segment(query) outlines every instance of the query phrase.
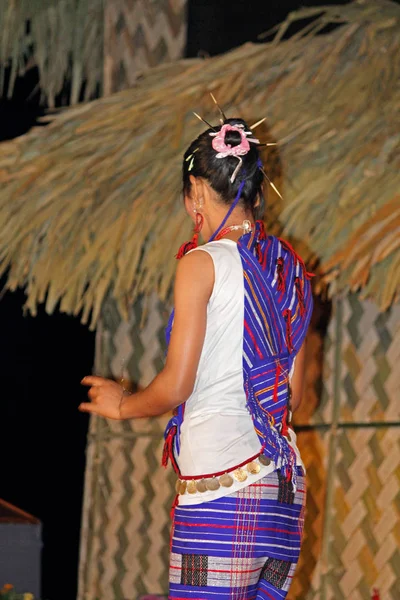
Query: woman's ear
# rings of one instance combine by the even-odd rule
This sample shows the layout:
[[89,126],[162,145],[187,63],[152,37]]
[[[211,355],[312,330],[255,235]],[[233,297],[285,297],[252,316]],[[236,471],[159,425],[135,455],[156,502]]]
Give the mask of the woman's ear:
[[184,193],[184,203],[185,209],[188,215],[192,217],[194,212],[194,208],[196,191],[196,180],[194,176],[190,175],[189,178],[190,184],[189,189],[184,190],[183,195]]
[[196,213],[194,206],[193,198],[190,196],[186,194],[184,194],[184,204],[186,212],[190,218],[194,221],[195,221]]
[[191,192],[192,195],[197,193],[197,178],[191,174],[189,177]]
[[201,180],[197,178],[192,175],[191,174],[189,178],[190,180],[190,196],[192,200],[193,204],[193,209],[198,209],[199,207],[199,203],[202,196],[201,187]]
[[193,207],[197,212],[201,212],[204,208],[205,201],[206,195],[206,191],[207,185],[202,178],[196,178],[190,175],[191,187],[191,191],[190,195],[193,203]]

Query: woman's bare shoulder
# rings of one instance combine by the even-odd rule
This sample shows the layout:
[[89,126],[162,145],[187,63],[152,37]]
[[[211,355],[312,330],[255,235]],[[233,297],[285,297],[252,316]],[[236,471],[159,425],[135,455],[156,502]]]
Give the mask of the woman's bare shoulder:
[[198,249],[187,254],[179,261],[176,274],[175,289],[178,290],[183,287],[188,288],[194,293],[202,292],[211,295],[214,283],[214,266],[212,258],[209,253]]

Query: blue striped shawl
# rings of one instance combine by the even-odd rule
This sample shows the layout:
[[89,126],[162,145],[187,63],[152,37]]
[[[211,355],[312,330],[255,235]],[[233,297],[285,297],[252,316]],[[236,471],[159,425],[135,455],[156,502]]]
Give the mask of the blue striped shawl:
[[[287,428],[290,399],[289,375],[296,355],[304,342],[312,312],[313,304],[310,278],[301,259],[287,242],[274,236],[266,236],[262,222],[257,221],[255,228],[239,239],[238,248],[243,267],[244,287],[243,381],[248,406],[261,446],[260,451],[277,465],[288,479],[293,476],[293,484],[296,485],[295,455],[284,434]],[[165,433],[166,442],[163,464],[167,464],[169,456],[177,469],[172,450],[173,446],[178,454],[180,449],[179,441],[180,427],[184,417],[184,404],[179,407],[167,426]],[[167,343],[169,343],[173,321],[172,312],[166,331]]]

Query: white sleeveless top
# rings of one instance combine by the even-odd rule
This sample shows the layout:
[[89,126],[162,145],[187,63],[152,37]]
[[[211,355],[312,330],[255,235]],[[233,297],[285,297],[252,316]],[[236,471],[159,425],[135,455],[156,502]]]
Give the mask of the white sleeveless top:
[[[181,427],[180,452],[176,458],[182,476],[195,476],[223,472],[244,462],[260,452],[261,446],[253,425],[252,418],[246,407],[246,399],[243,383],[242,351],[243,347],[244,295],[243,269],[236,242],[224,239],[206,244],[192,251],[205,251],[211,256],[214,266],[214,285],[207,309],[207,320],[205,337],[193,391],[185,405],[184,419]],[[277,468],[272,462],[269,466],[262,465],[259,474],[249,474],[245,482],[235,481],[230,488],[221,487],[217,491],[179,495],[179,505],[196,504],[228,495],[260,479]],[[298,456],[297,463],[303,466],[296,445],[296,436],[291,433],[292,445]]]

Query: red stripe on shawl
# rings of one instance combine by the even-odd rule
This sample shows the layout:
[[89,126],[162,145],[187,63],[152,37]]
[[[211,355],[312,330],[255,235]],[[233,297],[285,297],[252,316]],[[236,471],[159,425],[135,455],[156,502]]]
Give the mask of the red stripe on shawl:
[[260,358],[262,359],[263,358],[263,354],[262,354],[260,349],[253,334],[246,321],[245,319],[244,324],[244,326],[252,341],[259,357]]

